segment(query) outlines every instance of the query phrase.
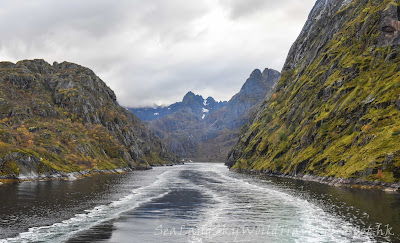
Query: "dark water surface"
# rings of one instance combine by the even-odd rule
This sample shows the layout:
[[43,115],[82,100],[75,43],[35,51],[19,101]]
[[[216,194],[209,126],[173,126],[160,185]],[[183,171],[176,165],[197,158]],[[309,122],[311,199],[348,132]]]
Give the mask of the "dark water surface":
[[0,186],[0,242],[300,242],[400,242],[400,194],[378,191],[333,187],[312,182],[261,176],[249,176],[231,172],[221,164],[206,163],[169,167],[161,167],[148,171],[136,172],[120,175],[103,175],[72,181],[27,182]]

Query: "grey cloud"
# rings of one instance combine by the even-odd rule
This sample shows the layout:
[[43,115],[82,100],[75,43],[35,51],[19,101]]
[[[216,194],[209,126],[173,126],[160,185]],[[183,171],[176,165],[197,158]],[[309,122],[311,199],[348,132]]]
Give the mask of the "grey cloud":
[[[249,0],[200,0],[196,1],[178,0],[119,0],[115,1],[101,0],[71,0],[67,1],[45,0],[26,1],[22,0],[3,0],[0,12],[0,60],[15,61],[23,59],[43,58],[49,62],[71,61],[91,68],[114,90],[121,104],[127,106],[147,106],[157,104],[169,104],[180,100],[188,90],[221,100],[229,99],[241,86],[253,69],[267,67],[281,69],[287,53],[292,43],[296,38],[315,0],[306,0],[301,2],[303,8],[299,8],[298,1],[292,0],[273,1]],[[280,15],[276,12],[286,13]]]
[[289,0],[282,0],[278,1],[274,0],[245,0],[247,1],[241,0],[220,0],[223,5],[230,10],[231,18],[236,19],[241,17],[245,17],[252,14],[261,12],[265,13],[285,8],[289,5],[294,3],[297,1]]
[[7,23],[0,25],[0,31],[5,31],[12,36],[16,36],[27,37],[40,35],[51,32],[59,32],[71,29],[85,30],[94,34],[106,34],[113,27],[115,23],[119,21],[119,15],[123,13],[119,7],[123,8],[127,1],[120,1],[121,5],[117,5],[112,1],[93,1],[95,0],[83,1],[74,0],[66,1],[53,1],[49,0],[31,1],[25,1],[18,0],[14,1],[7,1],[6,6],[1,6],[6,9],[1,16],[1,19]]

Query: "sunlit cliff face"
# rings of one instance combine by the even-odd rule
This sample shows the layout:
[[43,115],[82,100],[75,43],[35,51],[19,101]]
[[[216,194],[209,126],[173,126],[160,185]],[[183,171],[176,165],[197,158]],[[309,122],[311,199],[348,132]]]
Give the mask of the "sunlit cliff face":
[[379,40],[380,44],[385,45],[400,45],[400,6],[395,5],[393,4],[389,4],[387,8],[383,11],[380,24],[380,28],[382,32],[383,33],[379,36]]

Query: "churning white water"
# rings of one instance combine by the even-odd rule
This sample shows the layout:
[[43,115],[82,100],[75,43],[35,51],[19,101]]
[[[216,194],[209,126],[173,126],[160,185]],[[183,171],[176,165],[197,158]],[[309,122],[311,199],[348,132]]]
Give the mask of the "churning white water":
[[[173,242],[332,242],[363,242],[392,241],[395,236],[385,235],[383,228],[376,231],[382,235],[376,234],[362,216],[368,214],[359,210],[352,214],[350,209],[355,207],[345,205],[337,206],[330,200],[315,200],[312,193],[304,193],[304,190],[297,190],[296,185],[285,186],[285,182],[277,183],[269,179],[232,173],[223,164],[203,163],[182,166],[162,167],[146,172],[137,172],[124,175],[109,175],[109,179],[92,182],[93,178],[88,178],[69,186],[68,191],[60,194],[60,189],[68,185],[58,181],[55,187],[50,181],[40,187],[46,196],[37,200],[42,202],[29,208],[31,201],[20,201],[28,205],[25,210],[34,210],[30,213],[17,215],[17,217],[25,217],[31,219],[17,223],[14,230],[9,231],[7,237],[3,238],[0,242]],[[43,226],[37,221],[32,228],[27,222],[33,222],[39,210],[44,211],[60,210],[57,217],[49,220],[51,213],[39,216],[43,219]],[[27,191],[23,186],[16,191],[26,197],[33,188],[37,189],[38,185],[34,183],[27,186]],[[55,199],[62,197],[62,201],[74,200],[69,203],[49,204],[53,195]],[[103,184],[108,186],[97,190],[95,194],[91,195],[94,187]],[[92,203],[86,204],[87,199],[83,200],[83,195],[89,196]],[[344,215],[342,210],[349,211]]]

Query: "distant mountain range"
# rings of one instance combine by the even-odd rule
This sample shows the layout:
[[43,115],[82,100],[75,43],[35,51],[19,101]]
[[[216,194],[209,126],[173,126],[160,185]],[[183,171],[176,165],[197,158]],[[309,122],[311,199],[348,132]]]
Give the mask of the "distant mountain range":
[[213,99],[215,98],[209,97],[206,99],[199,95],[196,95],[192,92],[188,92],[183,98],[182,102],[178,102],[171,105],[167,107],[145,108],[136,108],[138,109],[131,108],[129,109],[133,112],[143,121],[150,121],[157,120],[162,118],[173,114],[182,110],[189,109],[197,117],[203,119],[213,112],[227,105],[228,102],[218,102]]
[[228,102],[217,102],[214,98],[210,97],[206,99],[189,91],[184,97],[182,102],[178,102],[166,107],[147,108],[129,109],[141,119],[147,123],[157,136],[163,140],[170,150],[180,156],[181,158],[199,161],[226,161],[228,153],[237,140],[241,128],[248,122],[258,106],[277,82],[280,77],[280,72],[270,69],[266,69],[262,72],[256,68],[252,73],[239,92]]

